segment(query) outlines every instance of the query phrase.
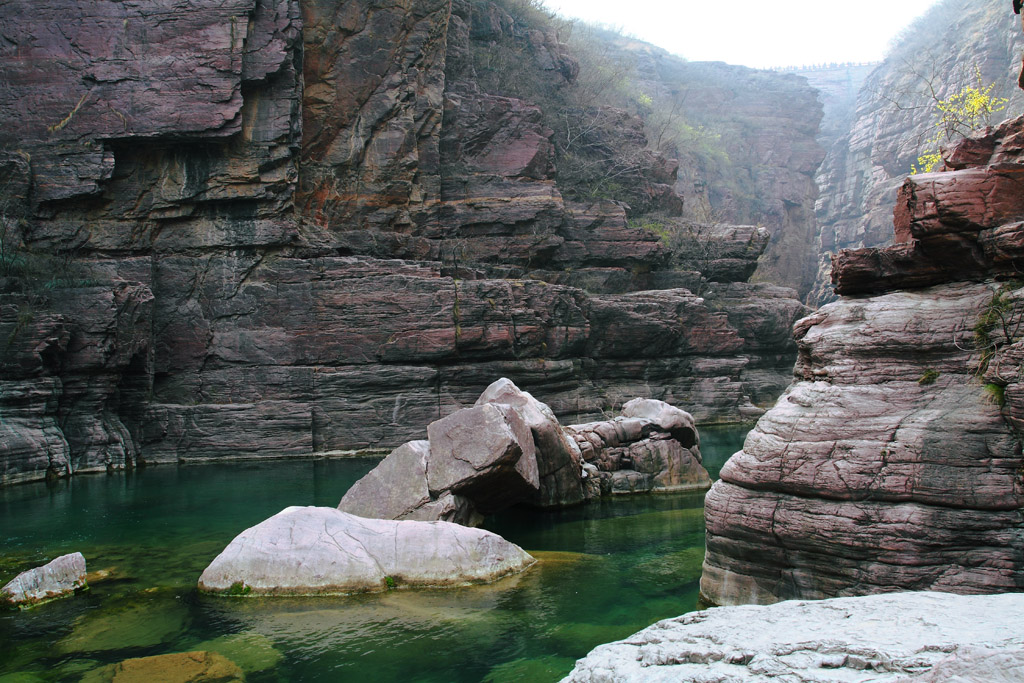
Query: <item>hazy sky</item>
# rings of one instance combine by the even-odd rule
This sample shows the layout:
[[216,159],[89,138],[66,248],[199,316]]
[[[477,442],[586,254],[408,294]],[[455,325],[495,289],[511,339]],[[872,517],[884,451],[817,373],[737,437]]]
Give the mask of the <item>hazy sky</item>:
[[723,0],[544,0],[549,9],[565,16],[609,25],[691,60],[718,60],[755,67],[785,66],[827,62],[874,61],[882,59],[891,38],[938,0],[859,0],[855,3],[826,0],[772,0],[767,2]]

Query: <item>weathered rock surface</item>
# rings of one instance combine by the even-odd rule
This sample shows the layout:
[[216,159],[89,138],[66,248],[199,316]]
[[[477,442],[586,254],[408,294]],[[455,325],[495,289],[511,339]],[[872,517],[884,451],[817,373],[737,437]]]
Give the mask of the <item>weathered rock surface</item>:
[[428,488],[433,492],[451,491],[475,498],[479,505],[494,506],[497,510],[508,505],[507,500],[515,501],[537,492],[539,485],[536,451],[531,430],[518,411],[504,404],[483,404],[477,407],[461,410],[429,425],[430,458],[427,467]]
[[196,651],[130,659],[87,673],[82,679],[83,683],[148,683],[154,681],[165,683],[239,683],[245,680],[244,672],[234,662],[215,652]]
[[1020,393],[1022,292],[1015,285],[973,281],[1017,270],[1013,256],[989,256],[978,244],[987,230],[999,233],[1010,243],[1020,238],[1021,224],[1015,205],[1017,189],[1004,184],[1021,166],[1017,152],[1024,119],[1016,119],[967,142],[949,155],[961,169],[915,177],[906,183],[896,214],[899,245],[882,249],[841,252],[833,271],[842,292],[860,293],[893,286],[934,285],[927,288],[842,298],[797,323],[794,332],[799,348],[795,382],[748,436],[742,450],[731,458],[706,500],[707,548],[701,591],[713,604],[766,603],[792,598],[822,598],[888,591],[933,589],[965,593],[1012,591],[1024,584],[1024,563],[1016,549],[1024,533],[1020,512],[1024,497]]
[[238,535],[204,571],[199,581],[200,590],[213,593],[271,595],[320,595],[387,590],[391,586],[453,586],[492,581],[528,568],[535,560],[522,549],[489,532],[444,522],[395,521],[366,519],[330,508],[291,507]]
[[976,133],[948,152],[947,171],[909,176],[900,188],[895,213],[895,244],[890,247],[846,251],[833,267],[833,283],[838,294],[872,293],[900,287],[924,286],[959,279],[984,279],[988,277],[1011,277],[1019,273],[1024,261],[1021,225],[1024,220],[1024,186],[1020,171],[1024,166],[1024,142],[1021,138],[1024,118],[1016,118]]
[[349,489],[338,506],[339,510],[364,517],[384,519],[440,520],[475,526],[488,514],[534,497],[538,494],[541,481],[532,431],[518,409],[503,403],[484,403],[476,407],[460,410],[427,426],[428,440],[409,442],[392,452],[374,469]]
[[[783,334],[778,346],[758,345],[745,317],[728,314],[729,302],[757,300],[785,330],[799,315],[792,295],[732,282],[727,299],[694,296],[708,277],[674,271],[659,236],[627,222],[627,206],[612,200],[566,201],[553,175],[550,134],[535,103],[478,89],[466,58],[505,40],[522,47],[523,65],[559,85],[571,84],[579,69],[556,30],[542,30],[488,2],[419,0],[400,7],[375,0],[238,0],[226,5],[195,0],[184,17],[151,1],[129,7],[13,5],[0,19],[6,41],[0,51],[0,158],[0,181],[20,219],[3,221],[17,248],[82,270],[54,273],[59,286],[4,277],[0,290],[0,333],[16,332],[15,354],[0,359],[0,484],[151,463],[294,456],[367,448],[391,448],[422,435],[420,426],[471,405],[495,376],[506,376],[545,401],[562,420],[589,421],[639,395],[685,404],[699,421],[742,421],[787,374],[796,348]],[[630,191],[646,206],[673,209],[677,165],[644,149],[645,164]],[[755,260],[760,237],[737,233],[715,279],[741,278]],[[637,142],[645,135],[638,118],[610,111],[611,132]]]
[[517,411],[531,431],[535,446],[539,480],[537,493],[529,498],[530,502],[540,507],[572,506],[585,500],[581,476],[583,459],[578,446],[558,421],[551,409],[528,393],[521,390],[505,377],[490,385],[477,400],[477,406],[491,403],[511,406]]
[[77,552],[56,558],[44,566],[21,573],[0,589],[0,603],[12,606],[26,607],[71,595],[75,592],[86,587],[86,563],[83,555]]
[[660,622],[624,640],[600,646],[579,661],[565,682],[618,681],[735,681],[739,682],[800,681],[889,681],[907,683],[914,681],[1015,681],[1024,676],[1024,596],[1016,594],[989,596],[960,596],[927,592],[890,594],[809,602],[792,601],[766,607],[746,606],[709,609]]
[[348,490],[338,506],[338,510],[362,517],[377,519],[432,521],[436,520],[456,523],[468,526],[476,526],[481,520],[473,504],[469,499],[446,492],[440,495],[431,496],[427,480],[427,466],[430,455],[430,441],[411,441],[394,450],[376,467]]

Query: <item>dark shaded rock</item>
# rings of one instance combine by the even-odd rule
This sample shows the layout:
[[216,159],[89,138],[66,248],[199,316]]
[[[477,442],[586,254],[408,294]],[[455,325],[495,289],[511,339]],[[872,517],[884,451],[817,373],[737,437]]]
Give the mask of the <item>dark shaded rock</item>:
[[[151,462],[198,462],[233,458],[294,457],[364,448],[390,448],[420,436],[420,426],[472,404],[495,376],[506,376],[548,402],[556,415],[586,422],[638,395],[689,405],[699,420],[748,420],[750,393],[773,385],[766,378],[792,349],[737,352],[753,338],[708,301],[681,291],[700,278],[668,270],[670,255],[656,234],[627,224],[625,204],[605,199],[567,203],[552,177],[550,135],[536,106],[520,98],[491,95],[467,84],[482,80],[460,70],[480,41],[515,41],[528,64],[557,88],[574,80],[578,67],[558,34],[489,4],[422,0],[401,7],[372,0],[348,3],[284,0],[191,1],[184,15],[148,1],[128,7],[15,5],[0,20],[7,42],[0,46],[0,113],[0,179],[16,215],[16,245],[83,270],[35,305],[35,323],[24,323],[23,300],[0,294],[0,333],[20,328],[15,353],[0,353],[0,483]],[[635,145],[641,160],[630,211],[656,207],[676,212],[678,163],[644,150],[645,131],[636,116],[605,110],[607,143]],[[461,501],[445,498],[446,515],[463,509]],[[4,293],[24,286],[3,281]]]
[[[540,180],[552,178],[554,148],[550,140],[553,131],[543,126],[539,107],[511,98],[474,93],[469,85],[450,84],[445,101],[446,115],[451,121],[451,125],[445,126],[441,140],[442,154],[451,159],[457,159],[471,172],[502,175],[508,177],[527,177]],[[470,90],[466,95],[457,94],[460,90]]]
[[52,476],[66,476],[76,471],[92,471],[133,467],[138,458],[135,438],[124,423],[144,403],[151,371],[150,359],[152,294],[146,286],[121,282],[112,286],[89,286],[54,290],[49,296],[0,294],[0,333],[7,348],[0,361],[0,402],[4,416],[0,437],[8,455],[0,461],[0,482],[12,483]]
[[17,607],[27,607],[71,595],[77,591],[87,587],[86,580],[86,563],[82,554],[77,552],[56,558],[44,566],[21,573],[0,589],[0,604],[5,603]]
[[443,0],[420,0],[407,7],[371,0],[339,5],[333,2],[307,2],[302,5],[304,57],[302,184],[297,202],[303,215],[323,230],[338,226],[364,227],[408,224],[425,202],[439,198],[439,138],[443,108],[444,74],[443,69],[450,2]]

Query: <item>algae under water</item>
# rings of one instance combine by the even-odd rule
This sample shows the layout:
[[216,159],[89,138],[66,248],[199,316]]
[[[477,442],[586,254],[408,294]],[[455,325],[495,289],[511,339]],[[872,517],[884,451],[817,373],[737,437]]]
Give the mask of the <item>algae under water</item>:
[[[201,572],[235,535],[290,505],[336,506],[346,489],[374,466],[378,459],[246,462],[183,467],[159,466],[131,473],[84,475],[51,484],[28,484],[0,489],[0,584],[63,553],[79,551],[85,555],[90,573],[101,572],[85,593],[30,610],[0,612],[0,683],[75,681],[108,664],[136,657],[199,650],[218,652],[242,667],[248,681],[555,681],[596,645],[625,637],[658,620],[695,610],[704,547],[703,494],[668,494],[618,498],[554,513],[514,510],[488,520],[485,526],[532,552],[541,561],[525,573],[490,585],[447,590],[397,590],[379,594],[329,598],[225,598],[199,595],[194,587]],[[702,451],[712,476],[741,444],[746,429],[702,429]]]

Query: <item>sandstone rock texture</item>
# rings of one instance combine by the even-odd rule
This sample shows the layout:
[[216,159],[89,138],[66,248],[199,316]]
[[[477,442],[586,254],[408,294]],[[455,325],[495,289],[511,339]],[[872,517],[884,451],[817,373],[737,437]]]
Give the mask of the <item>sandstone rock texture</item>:
[[996,114],[994,124],[1002,116],[1019,113],[1024,105],[1024,93],[1015,87],[1024,37],[1012,23],[1012,10],[999,0],[985,0],[973,3],[943,2],[931,8],[897,43],[888,58],[865,79],[857,97],[854,116],[845,132],[832,144],[815,178],[821,194],[816,209],[819,227],[816,239],[821,257],[818,276],[807,302],[820,305],[836,298],[830,285],[831,255],[845,249],[886,246],[892,239],[891,218],[898,190],[922,151],[923,141],[932,134],[934,103],[931,92],[944,99],[968,85],[979,86],[975,68],[980,71],[982,88],[993,83],[992,96],[1009,98],[1004,111]]
[[[950,171],[914,176],[904,185],[896,215],[896,246],[840,252],[832,272],[839,292],[847,295],[797,323],[794,334],[800,348],[795,381],[747,437],[742,450],[729,460],[706,500],[707,548],[701,591],[713,604],[766,603],[793,598],[823,598],[900,590],[939,590],[963,593],[987,593],[1017,590],[1024,584],[1024,563],[1017,550],[1024,534],[1020,511],[1024,501],[1020,392],[1022,295],[1018,282],[993,282],[992,276],[1012,276],[1023,265],[1011,246],[1022,231],[1013,179],[1023,166],[1016,150],[1024,130],[1024,119],[1014,119],[967,141],[948,155]],[[993,234],[1000,234],[1000,249],[992,246]]]
[[518,50],[523,74],[548,79],[555,91],[577,79],[579,67],[560,34],[484,0],[418,0],[400,5],[374,0],[233,0],[227,4],[196,0],[172,8],[150,0],[121,7],[69,0],[58,5],[9,4],[0,20],[0,124],[0,194],[3,244],[21,260],[0,262],[0,484],[143,465],[385,449],[422,437],[421,427],[471,405],[494,377],[506,376],[539,398],[563,421],[593,421],[638,395],[688,406],[699,423],[748,421],[783,387],[797,349],[787,334],[764,335],[768,322],[786,331],[805,311],[792,291],[744,283],[765,244],[762,234],[738,228],[720,236],[729,254],[706,273],[677,271],[659,235],[630,221],[638,209],[679,213],[678,164],[647,149],[641,120],[620,111],[605,111],[607,145],[632,144],[644,158],[624,190],[637,208],[599,196],[567,199],[556,180],[552,136],[536,102],[480,89],[469,58],[504,44]]
[[201,591],[231,595],[322,595],[382,591],[393,587],[454,586],[487,582],[525,570],[536,561],[522,549],[492,533],[446,522],[370,520],[329,508],[291,507],[238,535],[204,571],[198,582]]
[[44,566],[21,573],[0,589],[0,604],[19,607],[29,607],[41,603],[71,595],[75,592],[86,587],[86,563],[83,555],[77,552],[56,558]]
[[600,646],[578,662],[564,682],[614,681],[619,682],[726,681],[767,683],[773,681],[863,681],[922,682],[1015,681],[1024,676],[1024,632],[1020,626],[1024,610],[1024,596],[1013,594],[989,596],[960,596],[920,591],[809,602],[791,601],[769,606],[743,606],[712,609],[664,620],[620,642]]
[[637,398],[625,404],[622,415],[614,420],[562,427],[549,407],[505,378],[492,382],[472,408],[463,409],[428,425],[428,441],[410,441],[394,451],[346,492],[337,509],[366,518],[427,521],[442,520],[476,527],[484,516],[519,503],[547,509],[569,507],[604,495],[658,491],[706,490],[712,484],[700,458],[699,436],[691,414],[660,401]]

